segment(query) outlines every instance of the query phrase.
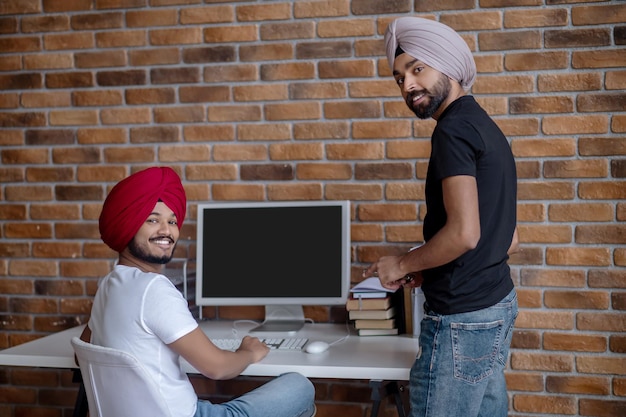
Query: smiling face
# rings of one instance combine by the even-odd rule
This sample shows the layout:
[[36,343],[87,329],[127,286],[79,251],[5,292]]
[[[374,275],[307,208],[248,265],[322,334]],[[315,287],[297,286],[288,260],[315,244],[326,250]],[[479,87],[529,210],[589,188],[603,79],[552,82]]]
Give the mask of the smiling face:
[[393,71],[393,75],[401,91],[401,93],[408,107],[415,113],[418,118],[425,119],[432,117],[435,121],[451,101],[451,92],[452,88],[450,80],[447,76],[418,60],[406,53],[397,56],[394,62]]
[[127,247],[128,254],[133,258],[134,263],[156,266],[168,263],[173,256],[175,247],[179,236],[179,231],[176,216],[172,210],[168,208],[166,204],[158,201],[151,213]]

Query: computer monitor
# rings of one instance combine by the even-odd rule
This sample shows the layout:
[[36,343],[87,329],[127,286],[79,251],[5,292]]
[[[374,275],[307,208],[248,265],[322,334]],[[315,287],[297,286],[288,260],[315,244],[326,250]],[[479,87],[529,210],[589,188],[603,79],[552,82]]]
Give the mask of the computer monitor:
[[241,202],[198,204],[196,276],[196,302],[198,306],[265,305],[265,321],[252,331],[295,332],[304,325],[303,305],[332,305],[345,304],[350,286],[350,216],[349,201],[302,201],[296,202]]

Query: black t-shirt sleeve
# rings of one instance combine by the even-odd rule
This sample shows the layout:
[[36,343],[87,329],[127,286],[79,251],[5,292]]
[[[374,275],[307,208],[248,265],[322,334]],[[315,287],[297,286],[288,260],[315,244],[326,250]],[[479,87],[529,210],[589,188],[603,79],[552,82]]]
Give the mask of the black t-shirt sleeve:
[[476,173],[477,159],[483,147],[482,142],[480,137],[472,126],[462,121],[453,119],[437,126],[432,137],[432,161],[433,173],[436,179],[440,181],[448,177],[460,175],[467,175],[476,177]]

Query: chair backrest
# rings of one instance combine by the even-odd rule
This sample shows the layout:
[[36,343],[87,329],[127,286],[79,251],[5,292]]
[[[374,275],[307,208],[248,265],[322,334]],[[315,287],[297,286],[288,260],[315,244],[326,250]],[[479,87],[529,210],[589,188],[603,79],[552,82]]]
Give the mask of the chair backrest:
[[84,342],[76,337],[72,337],[71,343],[76,354],[80,368],[87,398],[90,417],[138,417],[142,416],[159,417],[171,417],[171,413],[155,382],[134,356],[120,350],[99,346]]

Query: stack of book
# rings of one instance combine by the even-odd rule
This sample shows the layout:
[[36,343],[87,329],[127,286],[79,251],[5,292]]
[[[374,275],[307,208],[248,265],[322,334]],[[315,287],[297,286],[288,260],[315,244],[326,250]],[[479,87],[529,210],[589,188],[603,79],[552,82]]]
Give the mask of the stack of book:
[[349,315],[349,319],[354,322],[354,326],[358,335],[362,336],[381,335],[390,335],[399,334],[404,332],[404,308],[403,291],[392,291],[382,287],[378,278],[373,277],[365,280],[358,284],[350,290],[350,296],[345,305]]

